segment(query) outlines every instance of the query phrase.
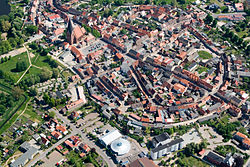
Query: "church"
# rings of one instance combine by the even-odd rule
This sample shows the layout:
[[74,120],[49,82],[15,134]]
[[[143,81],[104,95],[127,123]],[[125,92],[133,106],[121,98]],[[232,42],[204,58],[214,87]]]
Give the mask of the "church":
[[75,26],[72,21],[73,20],[69,19],[67,31],[67,40],[71,45],[73,44],[77,44],[82,41],[85,35],[86,31],[83,26],[81,29],[79,25],[77,25]]

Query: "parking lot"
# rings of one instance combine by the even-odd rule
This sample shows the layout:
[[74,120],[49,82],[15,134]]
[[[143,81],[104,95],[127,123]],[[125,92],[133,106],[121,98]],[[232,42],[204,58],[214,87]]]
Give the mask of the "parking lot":
[[56,163],[63,159],[64,159],[64,155],[63,157],[58,151],[53,151],[48,157],[47,159],[46,157],[41,160],[44,162],[46,162],[42,164],[41,167],[49,167],[56,166]]
[[81,48],[81,52],[85,55],[89,54],[90,53],[95,52],[99,50],[104,46],[107,45],[106,43],[100,40],[98,40],[89,46],[82,49]]
[[192,129],[187,133],[182,136],[182,137],[184,141],[184,146],[185,146],[190,143],[194,142],[195,143],[200,143],[202,141],[201,137],[200,137],[198,132],[194,129]]
[[204,139],[208,139],[206,140],[211,144],[208,147],[214,148],[212,147],[216,146],[216,144],[222,143],[223,137],[219,135],[214,131],[212,127],[204,126],[202,127],[200,127],[200,131]]

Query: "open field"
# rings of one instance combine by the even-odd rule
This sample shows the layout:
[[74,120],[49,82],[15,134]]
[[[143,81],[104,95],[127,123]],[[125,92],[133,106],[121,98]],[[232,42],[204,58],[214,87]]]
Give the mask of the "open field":
[[25,111],[22,116],[22,119],[24,117],[29,119],[35,122],[39,122],[43,120],[42,119],[41,116],[38,115],[36,111],[31,107],[33,106],[28,105],[26,110]]
[[184,161],[186,165],[192,167],[209,167],[209,165],[200,160],[197,159],[191,156],[189,157],[185,157],[182,159],[183,163]]

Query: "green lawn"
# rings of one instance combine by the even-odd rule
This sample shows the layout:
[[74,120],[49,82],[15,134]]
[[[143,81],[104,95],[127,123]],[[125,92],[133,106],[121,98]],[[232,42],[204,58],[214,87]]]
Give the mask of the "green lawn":
[[28,76],[35,75],[39,75],[37,74],[41,73],[42,70],[38,68],[32,66],[29,70],[25,75],[23,78],[30,77]]
[[214,57],[209,53],[206,51],[198,51],[198,54],[201,59],[210,59]]
[[33,63],[33,65],[40,67],[44,68],[42,67],[44,67],[50,70],[52,70],[51,66],[50,66],[46,60],[47,60],[47,56],[39,56]]
[[189,157],[185,157],[182,159],[183,163],[184,161],[186,165],[190,167],[209,167],[209,165],[200,160],[197,159],[191,156]]
[[16,67],[16,63],[19,61],[25,61],[28,67],[29,63],[28,58],[28,56],[26,52],[25,52],[23,53],[22,53],[11,58],[11,60],[8,60],[8,61],[1,64],[0,65],[0,70],[1,70],[5,73],[7,73],[10,77],[14,79],[14,82],[16,82],[21,76],[24,72],[25,71],[21,72],[17,72],[15,71]]
[[29,105],[23,114],[22,118],[25,117],[33,121],[38,122],[42,121],[42,120],[41,116],[38,115],[32,107],[32,106]]
[[200,75],[202,72],[207,72],[208,68],[203,66],[199,66],[197,70],[197,71]]

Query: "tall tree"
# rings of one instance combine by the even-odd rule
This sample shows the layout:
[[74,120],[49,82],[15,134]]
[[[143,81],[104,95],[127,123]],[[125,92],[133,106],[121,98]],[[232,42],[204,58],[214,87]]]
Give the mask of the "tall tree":
[[20,87],[14,87],[12,91],[12,93],[13,97],[17,100],[21,97],[24,92],[23,91]]
[[3,20],[1,22],[1,27],[4,32],[7,32],[11,27],[11,26],[10,22],[6,20],[7,21]]

